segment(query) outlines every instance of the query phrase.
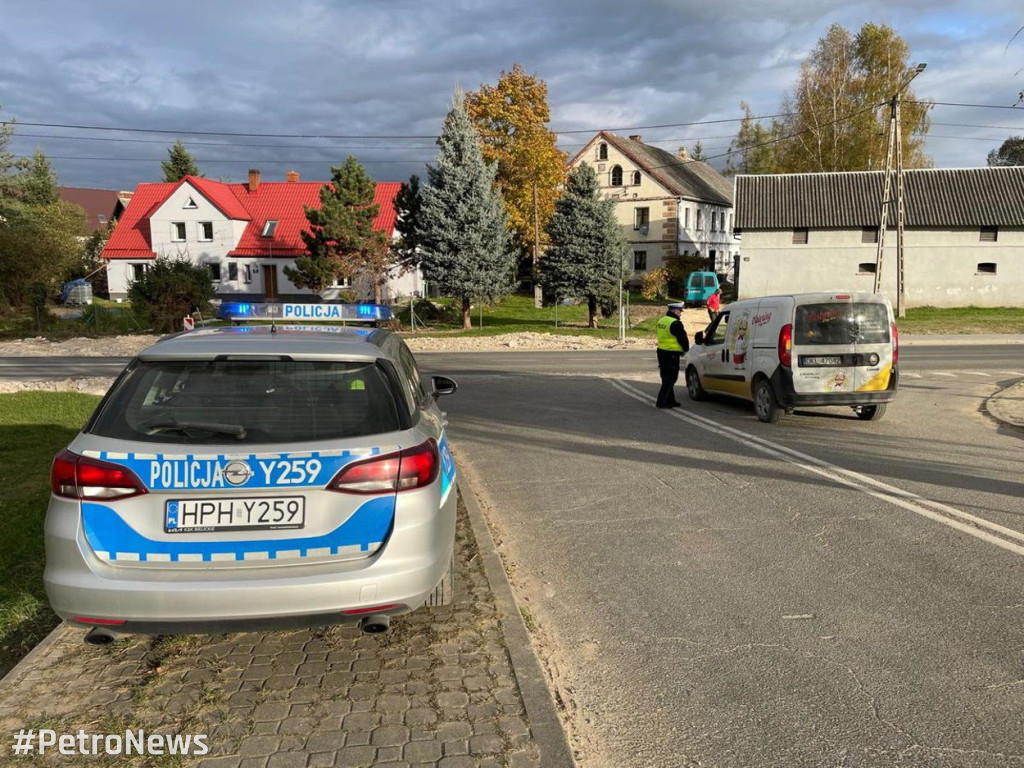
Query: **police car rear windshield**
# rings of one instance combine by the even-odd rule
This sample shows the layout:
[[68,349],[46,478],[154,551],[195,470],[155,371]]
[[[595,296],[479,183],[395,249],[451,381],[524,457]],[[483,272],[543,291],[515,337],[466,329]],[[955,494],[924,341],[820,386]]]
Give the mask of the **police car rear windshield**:
[[373,363],[327,361],[251,360],[155,361],[140,363],[123,378],[92,424],[91,434],[132,441],[180,444],[244,444],[316,441],[372,435],[400,429],[400,419],[392,389],[383,371]]
[[796,310],[794,345],[823,344],[861,344],[888,343],[890,339],[889,319],[886,305],[879,303],[823,303],[799,305]]

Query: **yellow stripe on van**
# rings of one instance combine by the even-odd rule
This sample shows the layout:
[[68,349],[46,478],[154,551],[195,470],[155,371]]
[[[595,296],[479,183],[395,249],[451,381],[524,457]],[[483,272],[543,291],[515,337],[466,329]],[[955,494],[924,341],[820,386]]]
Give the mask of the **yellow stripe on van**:
[[746,398],[751,400],[751,387],[750,382],[746,381],[724,379],[712,376],[707,376],[705,383],[708,388],[714,391]]
[[891,375],[892,365],[888,364],[874,376],[870,379],[862,386],[858,388],[858,391],[882,391],[888,388]]

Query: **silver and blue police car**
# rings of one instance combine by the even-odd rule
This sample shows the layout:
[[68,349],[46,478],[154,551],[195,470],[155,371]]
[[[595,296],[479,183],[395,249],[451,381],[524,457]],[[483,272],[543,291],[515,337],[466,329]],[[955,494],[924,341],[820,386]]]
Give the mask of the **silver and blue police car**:
[[387,630],[391,616],[451,601],[456,510],[455,467],[437,397],[456,391],[455,381],[438,375],[425,385],[407,344],[388,330],[350,327],[252,326],[198,330],[165,338],[138,355],[115,382],[79,435],[55,459],[51,475],[52,495],[46,519],[46,588],[52,608],[66,621],[92,629],[86,640],[103,644],[121,634],[164,634],[265,629],[357,622],[368,632]]

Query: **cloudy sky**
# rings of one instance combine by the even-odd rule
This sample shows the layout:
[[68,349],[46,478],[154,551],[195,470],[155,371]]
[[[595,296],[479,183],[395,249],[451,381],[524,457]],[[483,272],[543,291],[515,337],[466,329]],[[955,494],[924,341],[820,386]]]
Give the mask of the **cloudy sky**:
[[910,44],[911,61],[929,64],[913,84],[917,98],[936,101],[926,148],[937,167],[975,167],[1008,136],[1024,134],[1024,103],[1011,110],[1024,86],[1024,33],[1011,42],[1024,17],[1020,0],[887,0],[878,3],[853,0],[539,0],[213,0],[166,3],[64,0],[4,1],[0,38],[0,119],[19,121],[9,149],[25,155],[42,146],[65,185],[125,189],[163,178],[159,163],[178,136],[184,141],[207,177],[239,181],[251,166],[261,168],[265,180],[281,180],[291,167],[308,180],[329,178],[329,167],[354,154],[377,180],[403,181],[435,157],[434,140],[457,86],[474,91],[517,63],[548,82],[552,125],[563,149],[573,155],[597,129],[643,135],[644,141],[672,151],[699,141],[719,167],[737,124],[743,101],[758,115],[772,115],[795,82],[800,64],[834,21],[855,33],[866,22],[889,24]]

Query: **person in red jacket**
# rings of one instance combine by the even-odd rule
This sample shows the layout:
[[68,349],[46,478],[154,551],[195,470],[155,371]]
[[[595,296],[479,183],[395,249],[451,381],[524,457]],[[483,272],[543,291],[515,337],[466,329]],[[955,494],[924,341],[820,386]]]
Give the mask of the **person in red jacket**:
[[719,312],[721,305],[721,288],[716,288],[715,292],[707,299],[706,306],[709,317],[709,321],[713,321]]

